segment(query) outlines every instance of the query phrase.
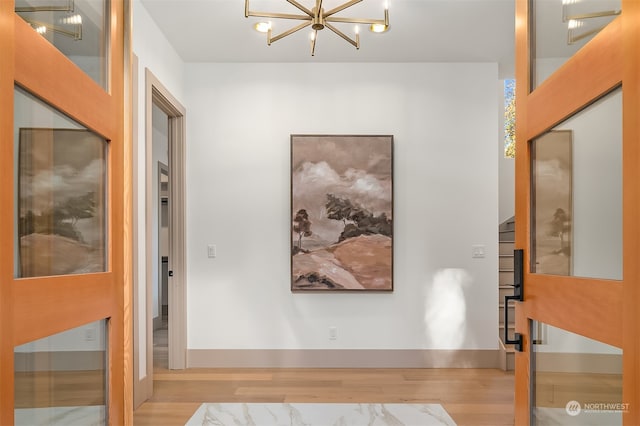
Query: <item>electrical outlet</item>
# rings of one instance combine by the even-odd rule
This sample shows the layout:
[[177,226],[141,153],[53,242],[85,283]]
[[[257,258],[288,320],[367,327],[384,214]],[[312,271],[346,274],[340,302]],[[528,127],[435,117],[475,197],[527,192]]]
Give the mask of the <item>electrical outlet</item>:
[[85,330],[85,341],[95,341],[96,339],[96,330],[93,328],[88,328],[86,329]]
[[329,328],[329,339],[332,340],[337,340],[337,327],[333,326],[332,326],[330,327]]

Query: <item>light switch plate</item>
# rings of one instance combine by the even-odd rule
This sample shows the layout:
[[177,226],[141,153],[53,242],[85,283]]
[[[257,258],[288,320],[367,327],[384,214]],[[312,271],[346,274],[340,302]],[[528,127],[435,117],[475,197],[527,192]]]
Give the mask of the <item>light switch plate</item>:
[[215,258],[216,256],[216,246],[212,244],[209,244],[207,247],[207,253],[209,258]]

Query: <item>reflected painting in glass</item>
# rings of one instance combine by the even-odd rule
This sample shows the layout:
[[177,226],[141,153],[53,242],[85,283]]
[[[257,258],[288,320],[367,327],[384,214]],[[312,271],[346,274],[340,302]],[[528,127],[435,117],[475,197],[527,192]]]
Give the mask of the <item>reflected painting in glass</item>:
[[531,141],[532,177],[531,209],[532,215],[531,250],[531,272],[535,273],[618,280],[622,279],[622,89],[617,89],[556,126],[552,129]]
[[562,131],[551,131],[532,142],[532,155],[533,163],[532,167],[534,186],[535,190],[532,195],[535,221],[535,228],[532,244],[535,260],[532,264],[533,272],[556,275],[570,275],[572,268],[572,185],[572,132],[568,130]]
[[106,141],[89,130],[68,129],[20,128],[19,132],[18,221],[19,253],[19,277],[26,277],[87,273],[105,271],[105,227]]

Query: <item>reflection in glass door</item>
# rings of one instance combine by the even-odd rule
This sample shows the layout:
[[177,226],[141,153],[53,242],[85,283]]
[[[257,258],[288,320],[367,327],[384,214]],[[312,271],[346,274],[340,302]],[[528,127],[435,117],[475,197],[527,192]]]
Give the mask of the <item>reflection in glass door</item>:
[[531,269],[533,273],[622,280],[622,90],[618,89],[531,141],[532,194],[531,199],[532,220]]
[[91,425],[107,424],[107,333],[106,320],[101,320],[15,347],[14,357],[15,373],[15,424],[24,426],[76,424]]
[[583,426],[622,425],[622,413],[628,409],[628,403],[623,403],[622,386],[622,351],[618,348],[536,321],[532,321],[532,350],[533,406],[531,424],[536,426],[567,425]]

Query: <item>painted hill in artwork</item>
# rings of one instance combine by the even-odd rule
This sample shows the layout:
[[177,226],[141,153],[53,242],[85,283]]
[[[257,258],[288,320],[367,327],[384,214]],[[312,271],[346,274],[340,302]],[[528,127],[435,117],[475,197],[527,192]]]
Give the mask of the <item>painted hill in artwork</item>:
[[293,290],[392,290],[392,241],[390,236],[378,235],[362,235],[344,240],[328,247],[295,254],[292,261]]

